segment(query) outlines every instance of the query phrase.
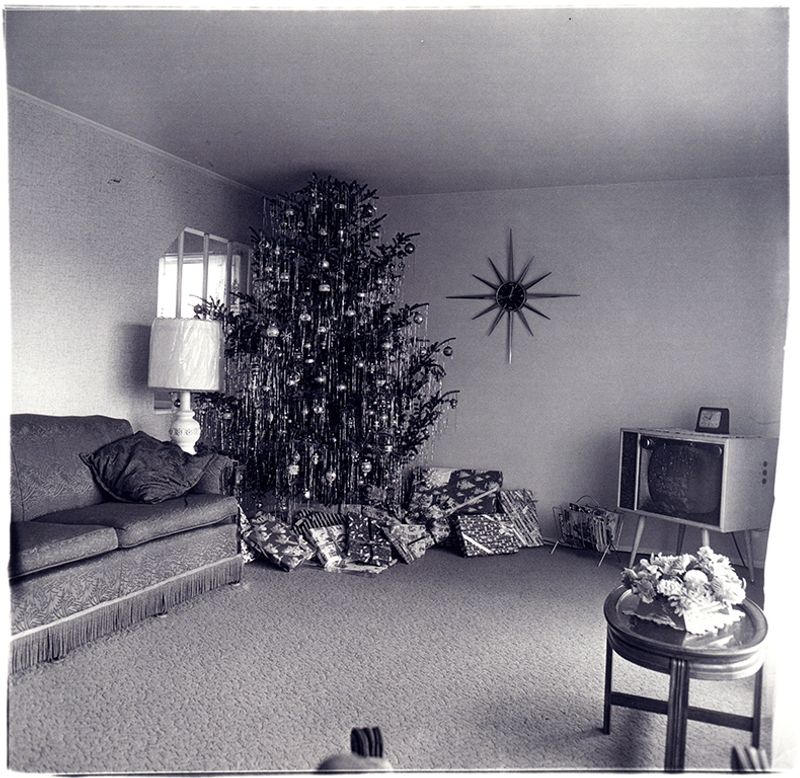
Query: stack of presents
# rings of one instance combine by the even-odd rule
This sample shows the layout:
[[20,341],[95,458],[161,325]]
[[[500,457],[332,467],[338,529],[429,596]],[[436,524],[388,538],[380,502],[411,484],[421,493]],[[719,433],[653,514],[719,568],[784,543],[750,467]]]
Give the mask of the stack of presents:
[[449,547],[466,557],[512,554],[523,548],[543,545],[533,492],[529,490],[503,490],[501,471],[458,470],[428,467],[414,470],[407,504],[344,505],[334,509],[299,508],[290,519],[259,509],[240,516],[243,551],[246,561],[260,556],[284,570],[292,570],[304,563],[316,563],[329,572],[381,573],[399,561],[410,564],[421,558],[432,545]]

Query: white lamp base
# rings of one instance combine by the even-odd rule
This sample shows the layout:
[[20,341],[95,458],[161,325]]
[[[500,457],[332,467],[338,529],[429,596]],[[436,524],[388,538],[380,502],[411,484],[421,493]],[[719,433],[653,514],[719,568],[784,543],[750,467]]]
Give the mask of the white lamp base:
[[192,455],[196,454],[195,446],[201,435],[201,427],[195,418],[190,406],[190,392],[180,391],[180,408],[174,415],[169,431],[170,439],[184,451]]

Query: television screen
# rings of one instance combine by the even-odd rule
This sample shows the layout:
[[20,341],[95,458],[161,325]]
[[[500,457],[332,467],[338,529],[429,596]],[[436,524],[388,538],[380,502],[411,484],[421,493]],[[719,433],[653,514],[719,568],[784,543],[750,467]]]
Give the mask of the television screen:
[[723,450],[716,444],[655,438],[650,441],[647,467],[642,469],[641,476],[646,479],[646,489],[640,489],[640,493],[645,499],[640,508],[651,512],[718,525],[722,487]]

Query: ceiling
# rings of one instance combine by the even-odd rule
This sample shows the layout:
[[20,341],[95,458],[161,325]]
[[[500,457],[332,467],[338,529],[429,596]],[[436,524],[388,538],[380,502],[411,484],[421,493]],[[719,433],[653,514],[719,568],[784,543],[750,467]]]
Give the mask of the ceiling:
[[682,8],[352,11],[45,9],[6,10],[7,77],[13,87],[261,191],[276,194],[300,187],[312,172],[361,181],[385,196],[638,181],[788,174],[787,68],[788,10],[783,8]]

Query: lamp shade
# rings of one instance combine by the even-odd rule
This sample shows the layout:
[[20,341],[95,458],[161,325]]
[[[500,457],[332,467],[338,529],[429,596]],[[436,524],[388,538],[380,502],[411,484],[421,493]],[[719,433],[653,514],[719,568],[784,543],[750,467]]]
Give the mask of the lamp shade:
[[185,318],[156,318],[152,324],[150,340],[148,385],[152,387],[174,390],[193,391],[219,391],[221,387],[221,368],[222,334],[220,322]]

